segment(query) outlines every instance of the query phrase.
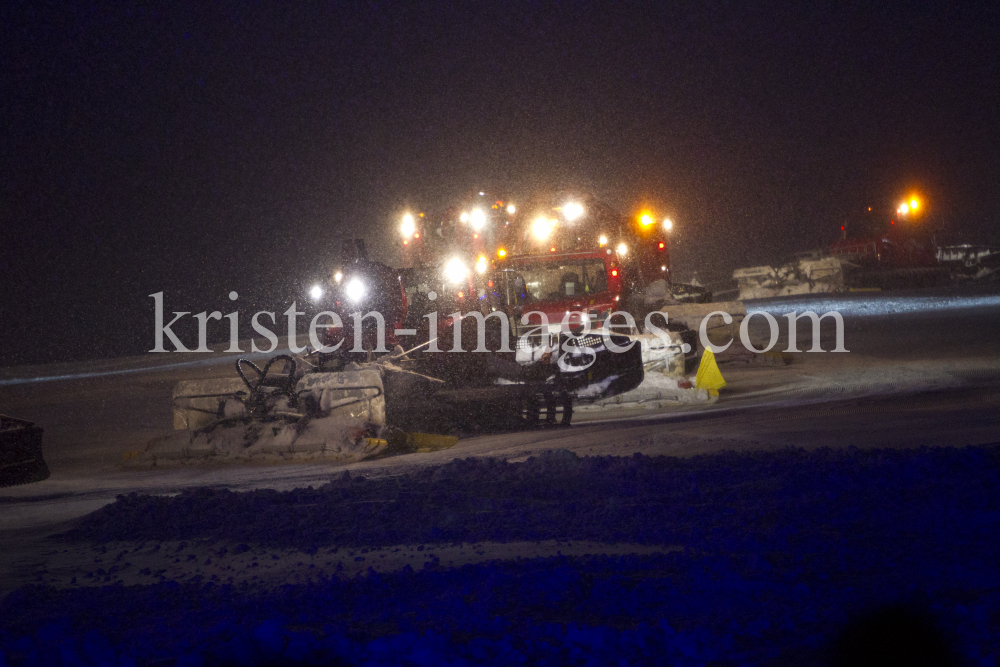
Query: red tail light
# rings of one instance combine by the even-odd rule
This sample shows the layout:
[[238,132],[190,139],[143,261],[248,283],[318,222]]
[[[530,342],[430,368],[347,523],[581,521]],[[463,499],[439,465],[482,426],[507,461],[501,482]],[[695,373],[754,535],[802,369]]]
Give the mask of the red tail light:
[[613,277],[617,277],[618,275],[618,271],[617,269],[613,269],[611,272],[611,274]]
[[659,249],[661,249],[661,250],[665,248],[665,243],[661,241],[658,245]]

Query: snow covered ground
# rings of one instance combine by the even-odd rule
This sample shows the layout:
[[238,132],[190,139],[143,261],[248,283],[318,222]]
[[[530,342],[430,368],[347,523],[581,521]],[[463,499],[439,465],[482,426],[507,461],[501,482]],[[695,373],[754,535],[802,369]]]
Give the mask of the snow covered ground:
[[372,479],[343,474],[316,490],[233,492],[194,489],[173,497],[127,495],[47,542],[50,552],[30,563],[36,584],[10,593],[0,605],[0,647],[8,664],[393,664],[700,664],[818,664],[852,648],[851,638],[888,615],[895,625],[882,639],[931,655],[954,653],[972,664],[992,664],[998,654],[1000,583],[995,534],[1000,508],[1000,450],[995,447],[961,449],[784,451],[775,453],[719,454],[690,458],[582,457],[560,450],[520,463],[468,458],[413,474]]

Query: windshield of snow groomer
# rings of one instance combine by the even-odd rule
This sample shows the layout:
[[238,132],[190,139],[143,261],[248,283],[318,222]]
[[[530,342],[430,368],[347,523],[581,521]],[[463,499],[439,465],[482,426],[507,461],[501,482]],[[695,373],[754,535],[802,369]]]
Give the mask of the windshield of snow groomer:
[[513,274],[513,285],[517,303],[522,303],[526,301],[558,301],[605,292],[608,288],[606,269],[604,260],[600,258],[585,258],[554,261],[544,259],[520,261],[511,264],[510,269]]

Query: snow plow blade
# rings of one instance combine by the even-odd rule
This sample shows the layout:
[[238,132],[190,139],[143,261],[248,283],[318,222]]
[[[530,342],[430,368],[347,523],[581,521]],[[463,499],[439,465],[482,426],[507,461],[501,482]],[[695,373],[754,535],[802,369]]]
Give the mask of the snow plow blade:
[[[175,434],[151,442],[143,451],[127,453],[123,459],[126,466],[156,466],[195,461],[313,459],[358,460],[384,454],[386,442],[379,436],[386,426],[384,390],[380,370],[353,365],[338,372],[313,372],[296,377],[294,359],[285,355],[273,358],[262,370],[244,360],[237,362],[238,378],[183,381],[176,385],[173,396]],[[269,376],[270,367],[279,360],[288,364],[284,374]],[[246,369],[255,371],[247,378]]]
[[[205,428],[221,419],[244,416],[247,412],[244,397],[248,395],[246,383],[240,378],[222,378],[205,380],[179,382],[175,387],[173,395],[174,429],[179,430],[193,430]],[[295,384],[295,393],[300,397],[305,394],[319,405],[323,412],[363,404],[363,410],[371,410],[375,421],[384,424],[384,403],[382,383],[378,371],[357,369],[330,373],[314,373],[305,375]]]
[[40,481],[48,478],[50,474],[49,470],[43,459],[41,445],[43,430],[29,422],[0,414],[0,487],[19,485]]

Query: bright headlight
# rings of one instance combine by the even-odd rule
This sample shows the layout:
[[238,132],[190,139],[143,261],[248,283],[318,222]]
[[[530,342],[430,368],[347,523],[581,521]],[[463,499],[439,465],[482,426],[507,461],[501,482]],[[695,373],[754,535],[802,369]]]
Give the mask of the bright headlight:
[[468,269],[462,260],[458,258],[454,258],[447,262],[444,268],[444,276],[450,283],[455,284],[462,283],[466,278],[468,274]]
[[343,279],[343,275],[341,271],[336,271],[333,276],[334,280],[336,283],[340,283]]
[[360,301],[366,295],[366,286],[360,279],[355,277],[348,280],[345,286],[345,293],[349,301],[356,303]]
[[667,219],[664,219],[663,223],[665,230],[670,231],[672,228],[673,224],[671,219],[669,218],[665,218]]
[[404,238],[411,238],[415,232],[415,222],[414,217],[408,213],[403,216],[401,227],[401,232]]
[[547,239],[551,231],[552,227],[551,223],[546,217],[539,217],[533,222],[532,229],[533,233],[538,240],[543,241]]
[[470,223],[473,229],[477,231],[482,229],[486,221],[485,213],[480,209],[476,209],[472,211],[470,218]]
[[324,292],[321,286],[317,284],[311,287],[309,291],[309,296],[313,301],[317,301],[322,298]]
[[478,259],[476,267],[476,271],[481,274],[485,273],[488,267],[488,263],[486,257],[481,254]]
[[627,245],[624,243],[620,243],[617,247],[617,253],[622,256],[626,255],[628,250]]
[[563,208],[563,214],[568,221],[573,221],[583,215],[584,211],[582,205],[574,202],[569,202]]

